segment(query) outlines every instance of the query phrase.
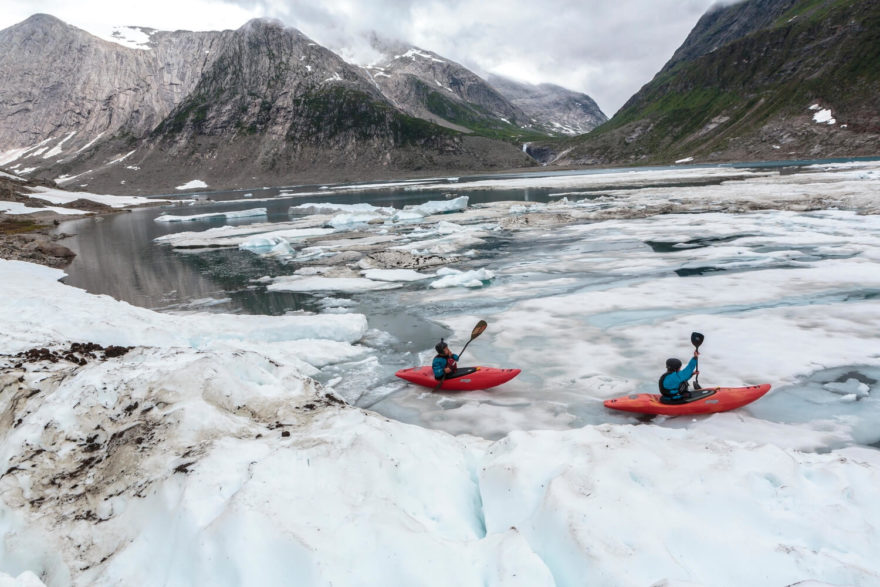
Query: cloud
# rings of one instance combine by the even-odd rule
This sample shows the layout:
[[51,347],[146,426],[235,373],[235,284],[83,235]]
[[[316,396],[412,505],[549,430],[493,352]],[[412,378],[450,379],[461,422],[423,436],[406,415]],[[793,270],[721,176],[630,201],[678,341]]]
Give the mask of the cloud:
[[490,72],[533,83],[549,82],[587,93],[610,115],[655,74],[672,55],[702,15],[716,0],[546,0],[540,3],[528,0],[328,0],[318,3],[262,0],[259,4],[266,13],[278,18],[351,59],[368,60],[370,53],[357,38],[373,30],[386,37],[407,41],[459,62],[482,74]]
[[237,28],[253,17],[275,17],[341,54],[344,58],[364,64],[376,58],[366,38],[371,30],[387,38],[406,41],[459,62],[481,74],[496,73],[531,83],[550,82],[589,94],[609,116],[656,73],[680,46],[701,15],[718,2],[710,0],[551,0],[538,3],[530,0],[153,0],[149,2],[120,2],[113,0],[81,0],[73,4],[64,0],[4,0],[4,10],[0,18],[0,27],[9,26],[36,12],[46,12],[93,33],[106,33],[112,25],[138,25],[161,29],[215,30]]

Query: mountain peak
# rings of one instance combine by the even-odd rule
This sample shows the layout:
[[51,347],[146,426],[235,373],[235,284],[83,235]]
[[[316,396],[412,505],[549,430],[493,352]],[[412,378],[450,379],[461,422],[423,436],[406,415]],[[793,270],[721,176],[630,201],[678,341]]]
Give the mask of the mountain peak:
[[28,24],[45,26],[47,25],[68,27],[69,25],[56,17],[46,13],[35,13],[20,24]]
[[33,30],[70,30],[76,28],[49,14],[43,13],[36,13],[24,20],[4,30],[30,31]]

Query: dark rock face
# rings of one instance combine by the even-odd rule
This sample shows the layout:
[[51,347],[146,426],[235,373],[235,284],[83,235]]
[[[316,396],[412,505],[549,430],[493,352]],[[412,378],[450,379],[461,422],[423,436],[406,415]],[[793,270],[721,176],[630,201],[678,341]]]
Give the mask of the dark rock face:
[[[684,44],[662,70],[622,107],[612,120],[581,139],[554,146],[559,164],[668,164],[684,158],[708,162],[870,156],[880,154],[880,24],[880,2],[848,0],[818,2],[811,0],[750,0],[711,10],[700,20]],[[827,109],[826,117],[815,115]]]
[[232,33],[157,33],[151,36],[151,50],[132,49],[99,39],[48,15],[34,15],[25,21],[0,32],[0,121],[0,145],[7,147],[29,147],[42,144],[42,149],[34,149],[31,154],[38,161],[71,155],[98,137],[107,138],[122,133],[138,137],[156,126],[195,85],[223,42]]
[[60,184],[116,193],[157,193],[198,177],[213,188],[264,185],[270,182],[328,181],[387,176],[393,173],[521,167],[535,164],[518,146],[478,137],[467,137],[406,114],[389,101],[361,68],[354,67],[293,29],[268,20],[253,20],[237,31],[203,33],[150,31],[149,50],[132,49],[98,39],[47,15],[37,15],[0,33],[0,76],[11,81],[0,88],[0,143],[10,150],[0,154],[0,164],[14,162],[11,170],[36,168],[35,176],[57,178]]
[[533,124],[551,133],[569,135],[586,134],[609,119],[590,96],[551,84],[532,85],[518,82],[499,76],[488,77],[488,82],[513,104],[518,107],[529,116]]
[[723,8],[718,7],[711,9],[700,19],[683,44],[673,55],[669,62],[664,66],[663,71],[671,69],[680,62],[691,61],[745,37],[762,29],[773,26],[774,22],[781,17],[799,1],[797,0],[753,0],[733,7]]

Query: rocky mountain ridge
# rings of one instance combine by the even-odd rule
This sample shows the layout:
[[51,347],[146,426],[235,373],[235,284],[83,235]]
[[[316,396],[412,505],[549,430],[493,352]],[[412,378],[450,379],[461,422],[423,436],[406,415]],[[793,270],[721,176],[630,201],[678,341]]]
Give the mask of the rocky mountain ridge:
[[[4,146],[0,162],[18,173],[57,179],[59,183],[118,193],[150,193],[200,178],[213,188],[333,180],[347,180],[413,173],[522,167],[535,164],[518,145],[461,133],[406,114],[389,100],[370,76],[295,30],[269,20],[254,20],[237,30],[213,33],[149,32],[148,49],[133,49],[104,41],[48,15],[37,15],[0,33],[0,72],[7,81],[0,90],[0,143]],[[33,71],[45,72],[39,79]]]
[[587,133],[609,120],[591,97],[583,93],[570,90],[554,84],[545,83],[536,85],[523,83],[496,75],[490,75],[487,81],[513,104],[524,111],[534,124],[548,132],[565,135],[578,135]]
[[524,129],[530,130],[531,126],[528,116],[510,102],[482,78],[459,64],[430,51],[400,43],[379,40],[374,38],[373,46],[386,56],[382,60],[366,68],[376,85],[389,100],[406,113],[461,132],[470,133],[494,134],[504,138],[522,139]]
[[378,38],[374,35],[372,39],[373,48],[384,55],[383,59],[365,68],[386,97],[408,114],[463,132],[473,132],[510,140],[522,141],[543,135],[573,135],[586,133],[608,119],[588,95],[550,84],[530,85],[494,75],[483,78],[459,64],[422,48]]
[[254,184],[357,179],[392,174],[524,167],[535,164],[520,148],[526,140],[585,127],[553,125],[542,120],[533,108],[528,114],[479,76],[455,62],[417,48],[385,42],[386,61],[372,68],[355,67],[299,32],[274,21],[257,19],[234,31],[204,32],[137,30],[147,41],[137,48],[102,40],[46,14],[39,14],[0,32],[0,73],[6,82],[0,89],[0,162],[18,173],[57,180],[61,185],[126,194],[169,190],[196,177],[213,187],[240,187]]

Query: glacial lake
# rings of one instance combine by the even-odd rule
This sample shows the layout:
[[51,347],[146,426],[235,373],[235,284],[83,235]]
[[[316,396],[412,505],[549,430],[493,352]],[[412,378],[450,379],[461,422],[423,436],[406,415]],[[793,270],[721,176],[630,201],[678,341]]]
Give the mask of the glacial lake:
[[[876,319],[880,290],[872,284],[826,283],[823,279],[785,289],[785,277],[817,266],[827,273],[880,251],[880,232],[873,216],[782,209],[730,214],[697,210],[655,215],[638,212],[661,201],[701,202],[740,184],[770,199],[807,182],[817,167],[843,162],[826,161],[586,171],[561,171],[326,186],[305,186],[157,196],[179,202],[130,212],[61,223],[58,232],[74,235],[61,241],[78,253],[63,281],[67,284],[162,312],[216,312],[279,315],[295,312],[347,311],[367,316],[369,359],[322,367],[319,378],[352,403],[403,421],[456,433],[496,438],[518,428],[566,428],[606,422],[641,422],[649,420],[604,409],[602,399],[631,392],[653,392],[665,354],[687,358],[689,329],[707,331],[701,382],[731,385],[785,381],[765,398],[737,412],[814,429],[820,419],[827,431],[824,449],[852,442],[876,444],[880,434],[870,423],[880,417],[880,364],[835,359],[777,373],[756,358],[745,370],[733,360],[735,348],[718,348],[715,363],[711,342],[733,346],[739,341],[730,320],[735,315],[738,328],[764,332],[766,320],[779,321],[781,336],[830,336],[836,313],[865,307]],[[297,274],[317,262],[260,254],[234,247],[181,249],[154,242],[157,237],[219,228],[288,223],[304,216],[290,210],[304,203],[359,205],[399,209],[448,200],[467,195],[469,210],[502,202],[500,216],[476,223],[450,223],[454,236],[425,227],[426,239],[464,238],[451,266],[461,272],[485,270],[494,275],[480,287],[431,288],[428,281],[400,283],[394,289],[355,291],[269,291],[265,281]],[[486,333],[470,345],[463,363],[522,368],[522,375],[498,389],[466,394],[434,394],[393,377],[396,370],[430,361],[433,345],[444,336],[457,353],[478,317],[490,322]],[[542,226],[505,230],[502,219],[558,206],[560,218],[595,210],[612,207],[624,196],[628,203],[606,220],[561,220]],[[155,222],[163,214],[189,216],[246,210],[266,207],[266,216],[241,219],[214,218],[188,222]],[[337,228],[341,236],[361,230],[390,239],[388,230],[375,223]],[[714,302],[719,286],[738,287],[747,280],[740,299]],[[832,315],[816,322],[797,314],[812,305],[829,306]],[[691,420],[659,418],[654,423],[687,427]],[[405,239],[415,239],[422,228],[406,227]],[[668,334],[666,324],[680,322],[681,333]],[[635,292],[653,289],[657,292],[627,301]],[[771,298],[758,293],[764,288],[782,290]],[[784,362],[794,360],[783,348]]]

